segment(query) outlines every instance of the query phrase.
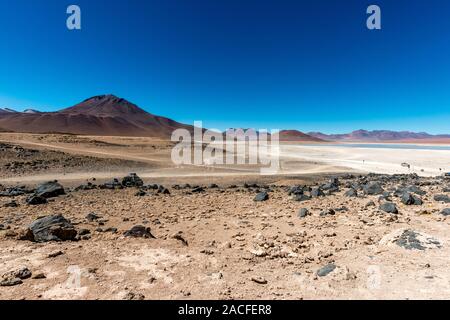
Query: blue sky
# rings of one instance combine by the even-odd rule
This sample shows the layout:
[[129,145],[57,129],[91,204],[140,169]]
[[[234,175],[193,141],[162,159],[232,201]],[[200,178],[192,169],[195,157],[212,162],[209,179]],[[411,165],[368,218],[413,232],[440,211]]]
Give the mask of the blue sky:
[[[435,133],[450,133],[450,2],[445,0],[407,0],[384,1],[338,0],[116,0],[0,0],[0,107],[26,108],[33,107],[49,112],[72,105],[93,95],[112,93],[130,100],[152,113],[169,117],[187,123],[202,119],[205,126],[217,128],[238,127],[298,129],[304,131],[345,132],[361,128],[424,131]],[[76,3],[82,8],[82,31],[69,31],[66,27],[66,7]],[[382,8],[382,31],[369,31],[366,27],[366,7],[376,3]]]

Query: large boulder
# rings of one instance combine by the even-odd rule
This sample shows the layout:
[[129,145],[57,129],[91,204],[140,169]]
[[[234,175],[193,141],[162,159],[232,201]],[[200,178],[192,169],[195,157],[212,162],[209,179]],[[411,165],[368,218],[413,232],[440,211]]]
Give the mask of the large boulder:
[[406,205],[422,205],[423,203],[423,201],[417,196],[411,193],[404,193],[401,198],[401,202]]
[[450,208],[446,208],[444,209],[439,213],[442,215],[446,216],[450,216]]
[[60,196],[65,194],[65,191],[62,185],[61,185],[56,181],[52,181],[39,185],[35,191],[35,196],[46,198],[46,199]]
[[130,173],[130,174],[122,179],[122,185],[125,187],[142,187],[144,184],[143,180],[135,173]]
[[51,215],[35,220],[28,228],[25,234],[21,238],[21,240],[27,240],[35,242],[62,241],[72,241],[76,239],[77,233],[74,227],[69,220],[65,219],[62,215]]
[[370,182],[363,186],[364,193],[368,195],[379,195],[383,194],[384,190],[380,183],[378,182]]

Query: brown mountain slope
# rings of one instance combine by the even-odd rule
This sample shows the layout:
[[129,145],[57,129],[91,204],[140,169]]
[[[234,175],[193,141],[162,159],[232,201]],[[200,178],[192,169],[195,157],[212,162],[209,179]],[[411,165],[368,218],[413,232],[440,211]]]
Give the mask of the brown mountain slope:
[[137,106],[125,100],[112,95],[103,95],[90,98],[72,107],[57,112],[49,113],[25,114],[26,113],[4,114],[0,115],[0,127],[9,130],[17,132],[42,133],[48,133],[52,132],[78,134],[93,135],[126,136],[144,136],[162,138],[166,139],[171,137],[172,132],[178,128],[182,128],[192,131],[192,126],[182,124],[167,118],[153,115],[141,109]]
[[279,136],[280,141],[299,142],[324,142],[326,141],[317,137],[314,137],[299,131],[295,130],[284,130],[280,131]]

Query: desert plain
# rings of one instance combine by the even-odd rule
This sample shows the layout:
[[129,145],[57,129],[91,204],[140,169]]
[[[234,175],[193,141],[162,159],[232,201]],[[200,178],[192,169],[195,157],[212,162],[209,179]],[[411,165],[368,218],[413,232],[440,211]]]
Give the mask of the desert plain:
[[444,176],[450,169],[450,149],[348,147],[344,146],[286,143],[280,146],[280,171],[274,175],[260,175],[260,167],[251,165],[175,166],[170,157],[174,142],[150,138],[49,134],[0,133],[0,299],[13,299],[316,299],[427,299],[450,298],[450,274],[448,267],[450,252],[450,179]]

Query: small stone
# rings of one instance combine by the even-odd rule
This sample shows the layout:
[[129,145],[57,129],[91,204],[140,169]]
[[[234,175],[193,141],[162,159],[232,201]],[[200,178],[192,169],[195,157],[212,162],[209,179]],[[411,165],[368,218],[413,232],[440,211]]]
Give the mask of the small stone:
[[263,285],[268,283],[268,282],[265,278],[258,276],[254,276],[256,277],[252,277],[251,280],[252,281],[258,284],[262,284]]
[[308,216],[309,214],[309,213],[308,209],[304,208],[303,208],[299,210],[298,215],[299,218],[304,218]]
[[261,192],[257,194],[254,200],[254,201],[258,202],[267,201],[269,198],[269,196],[267,192]]
[[334,271],[336,268],[337,267],[333,264],[328,264],[317,271],[317,276],[322,277],[326,276],[330,273]]

